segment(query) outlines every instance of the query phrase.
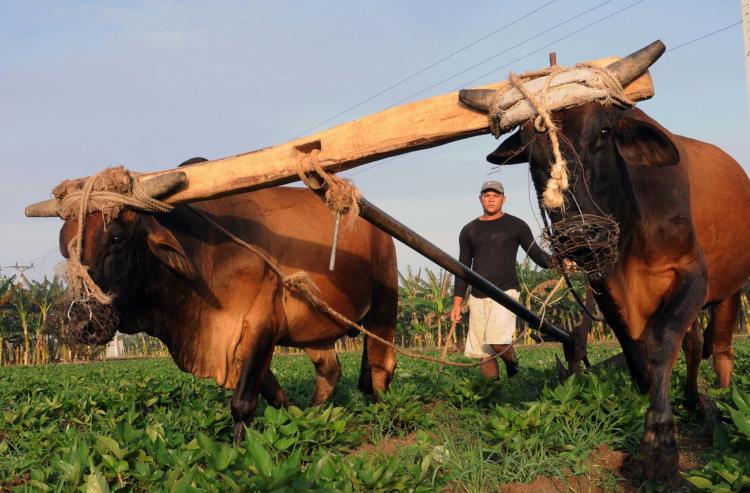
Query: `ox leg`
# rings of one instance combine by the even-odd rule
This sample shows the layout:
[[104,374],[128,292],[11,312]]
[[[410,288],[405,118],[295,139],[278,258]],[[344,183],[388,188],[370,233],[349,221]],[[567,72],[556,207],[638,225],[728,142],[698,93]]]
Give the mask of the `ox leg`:
[[[365,388],[377,396],[379,392],[383,392],[387,390],[396,368],[395,349],[371,337],[365,337],[364,344],[363,363],[360,376],[360,388]],[[394,341],[396,324],[397,294],[395,290],[389,290],[389,296],[393,298],[381,299],[379,303],[367,317],[367,326],[369,330],[381,338],[392,343]],[[369,379],[363,373],[369,368]],[[369,389],[366,388],[369,382]]]
[[711,352],[713,356],[713,363],[717,376],[717,385],[723,388],[729,387],[733,370],[734,354],[732,343],[732,335],[737,325],[738,319],[741,293],[739,291],[711,307],[711,328],[709,337],[711,338]]
[[234,439],[237,443],[243,440],[245,433],[245,426],[249,426],[255,414],[260,389],[268,374],[275,344],[270,331],[260,331],[248,336],[248,353],[241,371],[230,406],[234,424]]
[[322,404],[328,400],[336,384],[339,380],[342,374],[340,364],[334,346],[327,349],[314,349],[306,348],[305,350],[313,363],[316,371],[316,383],[314,391],[309,404],[311,406],[317,406]]
[[638,389],[641,393],[645,393],[649,391],[650,381],[645,362],[645,349],[641,343],[632,339],[628,333],[627,327],[621,316],[617,305],[606,290],[606,286],[592,283],[593,292],[598,305],[606,320],[620,344],[631,375]]
[[[582,310],[580,325],[575,326],[572,333],[573,345],[563,345],[564,354],[568,365],[568,375],[581,375],[581,362],[589,366],[587,354],[587,341],[592,325],[592,319]],[[584,305],[588,311],[593,313],[595,302],[592,290],[590,286],[586,286]]]
[[373,395],[374,393],[372,379],[372,371],[368,357],[367,344],[368,338],[365,334],[363,337],[363,347],[360,371],[358,383],[358,389],[366,395]]
[[[367,356],[371,369],[371,379],[373,392],[377,397],[379,392],[385,392],[389,386],[396,368],[396,361],[394,349],[372,338],[368,338],[366,345]],[[392,334],[390,338],[383,338],[392,341],[393,337]]]
[[669,291],[665,296],[659,308],[649,320],[645,328],[645,348],[646,364],[650,379],[649,393],[650,401],[645,418],[644,434],[638,452],[636,464],[644,478],[663,480],[671,478],[677,471],[679,460],[679,454],[676,442],[673,415],[669,399],[669,389],[672,369],[678,355],[682,341],[689,327],[694,321],[703,303],[706,291],[705,273],[697,268],[695,271],[678,273]]
[[[365,318],[365,325],[374,334],[386,341],[393,343],[395,337],[397,314],[398,296],[395,263],[395,256],[391,260],[393,264],[383,268],[383,273],[389,274],[387,279],[376,280],[372,308]],[[363,355],[359,381],[359,387],[366,395],[377,394],[387,390],[394,374],[396,366],[395,349],[371,337],[365,337],[363,341]]]
[[285,407],[284,408],[289,407],[289,400],[287,395],[283,389],[279,384],[275,376],[269,368],[261,384],[260,391],[261,396],[266,400],[268,404],[275,408]]
[[685,392],[686,407],[690,410],[695,410],[700,407],[701,401],[698,389],[698,378],[699,366],[702,359],[703,337],[702,331],[696,319],[691,326],[684,338],[682,344],[683,351],[686,359],[687,373],[687,378]]

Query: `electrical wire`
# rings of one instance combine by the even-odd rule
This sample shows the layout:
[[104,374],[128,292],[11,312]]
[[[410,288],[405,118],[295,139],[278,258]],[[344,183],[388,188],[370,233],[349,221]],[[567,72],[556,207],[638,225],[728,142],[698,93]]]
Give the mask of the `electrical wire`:
[[343,110],[324,121],[293,137],[295,139],[300,137],[324,125],[358,107],[395,88],[432,68],[490,37],[496,34],[542,10],[559,0],[551,0],[535,9],[515,19],[495,30],[479,38],[413,73],[369,97]]

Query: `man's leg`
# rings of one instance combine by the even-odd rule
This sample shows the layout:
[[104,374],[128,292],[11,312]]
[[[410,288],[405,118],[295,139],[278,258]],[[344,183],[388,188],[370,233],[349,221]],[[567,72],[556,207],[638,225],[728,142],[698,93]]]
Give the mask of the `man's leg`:
[[512,344],[493,344],[492,347],[496,354],[500,354],[499,358],[503,360],[508,377],[512,377],[518,373],[518,362],[514,348]]
[[[511,377],[518,373],[518,364],[515,351],[512,344],[515,336],[516,328],[516,316],[506,308],[494,301],[488,300],[491,305],[488,323],[487,337],[490,341],[495,354],[499,354],[499,359],[502,359],[505,365],[507,375]],[[520,293],[516,290],[507,290],[505,293],[517,301]]]
[[470,296],[468,301],[469,313],[469,328],[464,355],[468,357],[477,358],[481,358],[482,363],[480,369],[483,376],[488,379],[497,379],[499,376],[499,369],[496,359],[490,359],[491,355],[490,353],[491,347],[485,343],[486,338],[485,333],[488,323],[488,307],[484,299],[477,298]]
[[480,367],[483,376],[488,379],[495,380],[499,378],[499,368],[498,363],[496,358],[484,358],[481,366]]

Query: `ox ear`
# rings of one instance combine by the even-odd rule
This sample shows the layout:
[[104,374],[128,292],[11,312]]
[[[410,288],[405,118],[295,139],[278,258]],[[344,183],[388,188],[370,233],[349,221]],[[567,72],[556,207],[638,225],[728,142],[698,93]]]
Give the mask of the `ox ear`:
[[149,249],[160,261],[185,278],[191,281],[196,281],[200,280],[200,276],[197,270],[174,235],[166,228],[160,224],[151,216],[147,216],[145,219],[146,238],[147,244]]
[[516,164],[528,162],[528,154],[525,147],[522,142],[520,136],[520,129],[514,133],[503,141],[498,148],[487,156],[487,161],[493,164],[499,165]]
[[676,165],[680,159],[679,152],[672,141],[661,129],[649,122],[643,120],[624,117],[617,120],[614,130],[615,141],[619,154],[627,165],[642,167],[658,167]]

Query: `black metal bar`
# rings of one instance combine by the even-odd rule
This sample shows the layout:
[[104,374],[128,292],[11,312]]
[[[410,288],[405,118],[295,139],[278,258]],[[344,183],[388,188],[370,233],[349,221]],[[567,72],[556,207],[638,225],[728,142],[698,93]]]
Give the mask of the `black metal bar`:
[[362,197],[359,200],[361,217],[432,261],[444,269],[465,281],[505,307],[522,319],[532,328],[540,331],[565,344],[573,344],[570,334],[542,319],[508,295],[502,290],[480,275],[416,233]]

